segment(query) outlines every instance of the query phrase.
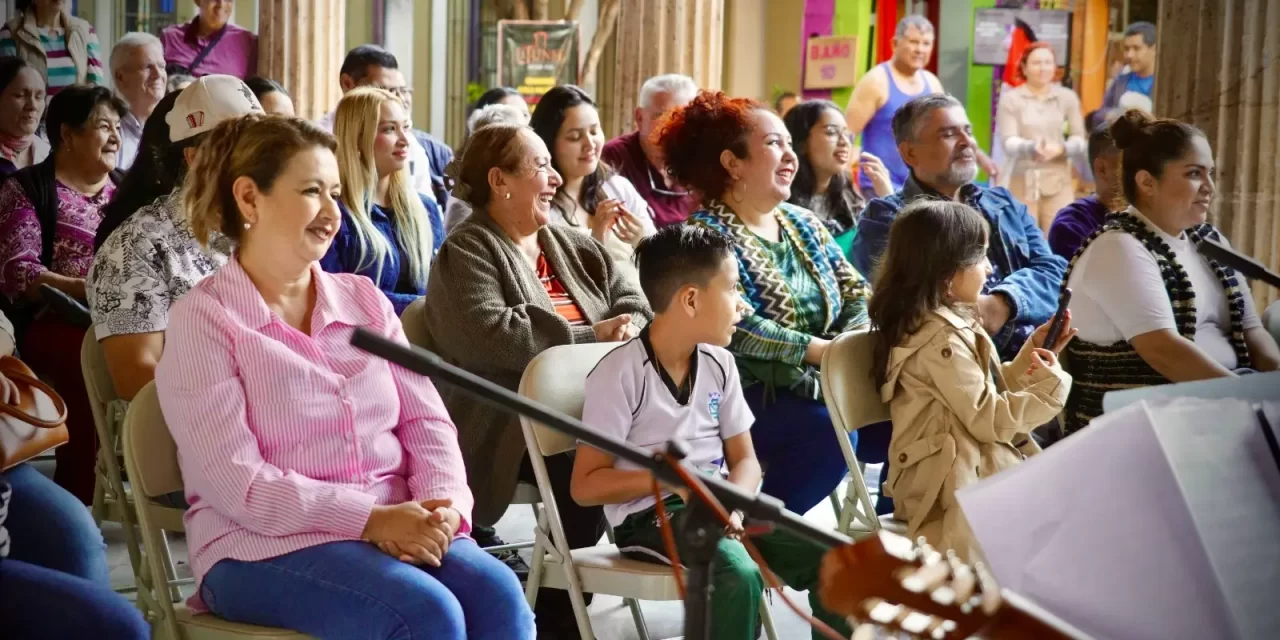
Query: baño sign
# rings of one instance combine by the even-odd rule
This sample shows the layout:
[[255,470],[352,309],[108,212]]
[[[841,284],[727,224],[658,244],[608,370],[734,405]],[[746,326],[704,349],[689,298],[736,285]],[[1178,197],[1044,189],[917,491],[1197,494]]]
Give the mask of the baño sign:
[[851,87],[856,84],[858,78],[857,67],[857,37],[842,35],[840,36],[825,36],[809,38],[806,45],[804,83],[804,89],[825,89]]

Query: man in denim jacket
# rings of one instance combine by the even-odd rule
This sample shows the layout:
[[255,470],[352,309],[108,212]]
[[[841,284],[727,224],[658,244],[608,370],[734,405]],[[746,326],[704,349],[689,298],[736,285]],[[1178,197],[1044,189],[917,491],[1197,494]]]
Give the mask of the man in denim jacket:
[[859,219],[851,255],[854,266],[870,279],[885,248],[891,223],[905,204],[920,197],[953,199],[968,204],[985,215],[991,226],[988,257],[993,269],[977,305],[982,323],[996,345],[1003,360],[1012,360],[1034,329],[1054,315],[1067,261],[1052,253],[1036,223],[1023,204],[1016,201],[1007,189],[976,186],[978,148],[964,106],[951,95],[933,94],[910,100],[894,116],[892,128],[902,156],[912,173],[900,193],[870,201]]

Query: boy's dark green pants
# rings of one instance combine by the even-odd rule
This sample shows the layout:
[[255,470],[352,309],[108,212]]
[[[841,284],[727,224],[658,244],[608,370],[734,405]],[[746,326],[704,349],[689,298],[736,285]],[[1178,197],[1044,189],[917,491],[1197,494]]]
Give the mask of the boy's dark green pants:
[[[717,640],[757,640],[759,633],[759,613],[765,585],[763,576],[741,542],[723,537],[719,543],[717,556],[712,568],[712,639]],[[843,617],[829,613],[820,606],[816,592],[820,565],[824,550],[815,544],[782,530],[752,538],[763,558],[784,583],[796,590],[809,592],[809,601],[815,615],[846,637],[853,633]],[[628,558],[669,564],[655,508],[628,516],[614,531],[617,546]],[[683,559],[687,553],[679,532],[684,522],[684,503],[676,496],[671,496],[664,503],[676,529],[677,548]],[[815,633],[814,640],[823,638]]]

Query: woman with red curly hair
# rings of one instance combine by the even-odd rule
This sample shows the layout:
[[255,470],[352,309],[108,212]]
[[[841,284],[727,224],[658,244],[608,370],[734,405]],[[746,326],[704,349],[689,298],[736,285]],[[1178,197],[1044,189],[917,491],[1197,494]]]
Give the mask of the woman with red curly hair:
[[1055,81],[1057,67],[1054,51],[1047,42],[1035,42],[1025,49],[1020,60],[1018,74],[1026,81],[1019,87],[1002,92],[998,104],[996,125],[997,137],[1005,152],[1005,164],[999,173],[999,186],[1006,186],[1018,201],[1023,202],[1046,235],[1057,212],[1074,200],[1070,160],[1084,157],[1086,149],[1085,130],[1080,101],[1076,94]]
[[[689,223],[714,229],[731,236],[739,264],[740,288],[753,310],[739,323],[729,348],[734,353],[748,403],[756,418],[751,434],[765,473],[762,491],[783,500],[789,510],[802,514],[827,497],[848,472],[819,389],[819,366],[831,339],[843,332],[866,326],[867,283],[848,261],[828,230],[810,211],[787,203],[798,165],[787,128],[777,115],[755,100],[728,97],[721,93],[702,92],[692,103],[669,114],[656,133],[672,177],[701,194],[704,207],[690,216]],[[870,435],[875,444],[862,443],[871,462],[883,461],[890,431],[885,424],[858,431],[866,441]],[[850,433],[849,440],[857,444],[857,434]]]

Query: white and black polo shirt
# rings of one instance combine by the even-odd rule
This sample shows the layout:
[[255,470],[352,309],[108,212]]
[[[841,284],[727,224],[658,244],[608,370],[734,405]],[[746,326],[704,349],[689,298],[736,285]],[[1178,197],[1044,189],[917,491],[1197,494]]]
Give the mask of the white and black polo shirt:
[[[755,419],[743,397],[740,381],[733,356],[724,348],[700,344],[692,355],[689,374],[680,389],[654,357],[647,328],[640,335],[606,355],[586,378],[583,421],[587,426],[650,451],[664,450],[666,442],[678,436],[689,444],[690,454],[687,461],[697,469],[708,474],[720,472],[724,462],[723,441],[748,431]],[[617,526],[630,514],[643,511],[655,504],[651,495],[627,503],[603,507],[610,525]],[[635,465],[619,460],[614,465],[620,469],[635,469]]]

